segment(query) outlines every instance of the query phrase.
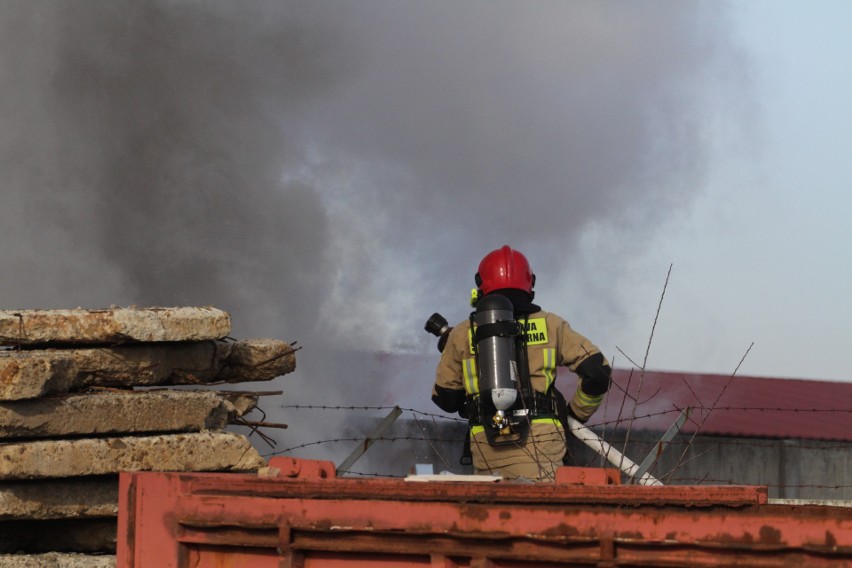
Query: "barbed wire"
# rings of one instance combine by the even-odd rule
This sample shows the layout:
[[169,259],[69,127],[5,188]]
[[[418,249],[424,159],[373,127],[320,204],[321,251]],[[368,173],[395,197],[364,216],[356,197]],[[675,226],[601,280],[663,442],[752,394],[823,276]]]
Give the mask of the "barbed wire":
[[[824,452],[850,449],[850,441],[794,438],[795,444],[790,445],[789,438],[758,436],[747,438],[739,437],[734,433],[713,435],[705,430],[700,438],[690,437],[688,431],[668,442],[672,449],[685,452],[679,463],[665,475],[666,483],[732,485],[755,484],[783,490],[799,488],[821,491],[847,491],[852,486],[841,483],[837,484],[826,483],[821,479],[811,483],[793,484],[754,482],[754,475],[745,474],[740,478],[719,479],[706,477],[683,477],[678,474],[687,463],[699,460],[707,454],[722,451],[727,447],[735,447],[776,449],[780,447]],[[448,455],[460,450],[465,436],[431,435],[445,427],[467,425],[468,421],[459,417],[424,411],[416,408],[398,407],[405,412],[412,414],[419,434],[375,437],[370,440],[376,443],[404,443],[430,445],[433,456],[431,460],[443,461],[450,470]],[[831,414],[852,414],[852,408],[789,408],[770,406],[706,406],[699,404],[689,406],[695,417],[701,419],[701,413],[722,411],[826,415]],[[678,414],[683,409],[674,407],[643,414],[637,414],[597,423],[592,428],[602,430],[611,443],[617,445],[625,443],[619,437],[624,431],[619,429],[620,425],[657,417]],[[341,405],[319,404],[290,404],[275,406],[282,409],[305,410],[325,412],[388,412],[399,405]],[[363,436],[341,436],[302,443],[269,453],[265,457],[287,454],[306,448],[326,445],[363,443]],[[404,478],[397,472],[381,472],[347,471],[346,475],[365,477]],[[645,452],[657,444],[657,440],[638,439],[631,440],[636,452]],[[590,467],[593,461],[599,461],[600,456],[582,458]],[[682,461],[691,447],[693,451],[689,459]],[[417,417],[425,417],[430,420],[420,421]],[[447,443],[451,449],[444,448]]]
[[[759,485],[770,488],[799,489],[829,489],[833,490],[852,489],[852,485],[839,484],[835,485],[819,484],[790,484],[768,483],[760,483]],[[705,484],[710,485],[742,485],[742,482],[726,479],[717,479],[702,477],[674,477],[671,481],[684,482],[689,482],[682,484],[699,485]]]
[[[763,412],[826,413],[845,413],[852,414],[852,409],[822,409],[818,408],[796,409],[773,407],[757,407],[735,406],[711,408],[694,406],[689,409],[711,411],[729,410]],[[338,412],[342,410],[359,411],[390,411],[396,406],[377,405],[373,406],[347,405],[293,404],[295,405],[282,405],[278,408],[318,410]],[[401,410],[420,416],[428,417],[444,423],[467,424],[467,419],[423,411],[418,409],[401,407]],[[810,444],[798,444],[797,447],[819,449],[829,449],[847,447],[850,442],[831,440],[810,439]],[[356,438],[336,438],[309,442],[281,450],[277,453],[284,453],[309,446],[327,443],[350,441],[361,441],[362,437]],[[418,440],[424,442],[450,443],[459,441],[450,439],[427,437],[418,438],[411,436],[375,438],[378,441]],[[775,445],[772,441],[764,442],[752,439],[727,439],[723,444],[768,447]],[[639,420],[680,413],[681,409],[674,408],[635,416],[632,420]],[[604,428],[626,422],[631,419],[623,418],[596,423],[592,428]],[[675,439],[669,445],[683,445],[684,441]],[[422,431],[428,428],[428,424],[424,425],[418,423],[417,427]],[[703,444],[714,443],[703,439],[696,442]],[[809,440],[806,438],[797,438],[801,440]],[[764,437],[756,437],[763,441]]]
[[[718,406],[714,408],[709,406],[687,405],[689,409],[712,411],[716,412],[724,410],[733,411],[766,411],[777,412],[848,413],[852,414],[852,408],[791,408],[747,406]],[[389,411],[397,406],[357,406],[335,405],[296,404],[294,405],[280,405],[275,408],[290,409],[339,410],[370,410]],[[624,417],[606,422],[600,422],[601,425],[609,423],[624,422],[634,419],[639,419],[681,412],[684,408],[673,408],[665,410],[629,417]],[[467,420],[443,414],[432,413],[412,408],[400,407],[402,411],[415,413],[421,415],[459,422],[467,422]]]
[[[746,440],[727,440],[717,442],[710,440],[701,440],[693,442],[692,445],[707,446],[737,446],[761,448],[773,448],[778,446],[777,442],[757,440],[752,441]],[[463,443],[463,439],[423,436],[386,436],[371,438],[372,442],[391,442],[408,441],[459,444]],[[296,450],[318,445],[348,442],[362,442],[364,438],[360,437],[345,437],[324,439],[307,442],[273,452],[264,454],[264,457],[273,456],[288,453]],[[849,448],[850,443],[827,441],[818,444],[806,443],[794,445],[795,449],[823,450],[828,451]],[[676,439],[670,441],[668,445],[673,447],[689,445],[689,441]],[[640,446],[645,445],[652,446],[657,444],[656,440],[635,442]]]
[[[303,448],[325,444],[347,442],[363,442],[364,438],[362,437],[337,438],[318,440],[301,444],[274,452],[263,454],[263,458],[287,453]],[[409,441],[426,442],[449,443],[460,443],[460,440],[455,439],[430,438],[419,436],[387,436],[371,438],[372,442],[386,442]]]
[[[288,409],[332,410],[336,411],[345,410],[369,410],[390,411],[397,407],[396,405],[392,406],[357,406],[333,405],[296,404],[294,405],[280,405],[275,408]],[[424,416],[462,423],[467,423],[467,420],[462,418],[433,413],[411,408],[399,407],[402,411]]]
[[[817,408],[792,408],[748,406],[729,406],[712,408],[703,406],[688,406],[694,414],[703,412],[736,411],[794,413],[812,413],[816,414],[828,413],[852,414],[852,408],[837,408],[833,409]],[[628,417],[622,417],[595,423],[592,428],[606,429],[613,426],[617,429],[619,425],[642,420],[681,413],[684,409],[678,408],[674,408]],[[396,406],[357,406],[335,405],[296,404],[294,405],[282,405],[277,408],[292,409],[334,411],[348,410],[355,411],[390,411]],[[403,411],[441,421],[462,424],[467,424],[467,419],[428,412],[412,408],[401,408]],[[731,430],[730,435],[736,434]]]
[[[733,446],[740,446],[762,448],[769,448],[778,447],[779,441],[784,439],[776,439],[773,441],[766,439],[734,439],[726,438],[722,440],[716,441],[714,435],[713,439],[703,438],[699,438],[691,443],[692,445],[705,446],[709,445],[722,447]],[[817,440],[813,440],[806,443],[800,443],[793,446],[798,449],[831,450],[842,449],[846,449],[850,447],[850,442],[845,442],[830,440],[821,441]],[[668,444],[668,446],[690,446],[690,441],[683,438],[674,438]],[[639,445],[656,445],[659,440],[640,441],[635,442]]]

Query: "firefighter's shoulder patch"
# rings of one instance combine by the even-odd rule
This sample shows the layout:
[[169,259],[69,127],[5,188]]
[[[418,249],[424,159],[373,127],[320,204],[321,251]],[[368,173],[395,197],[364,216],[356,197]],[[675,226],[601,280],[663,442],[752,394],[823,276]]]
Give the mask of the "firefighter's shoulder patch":
[[526,339],[526,343],[529,345],[540,345],[548,343],[548,333],[546,321],[545,317],[535,318],[520,322],[523,328]]

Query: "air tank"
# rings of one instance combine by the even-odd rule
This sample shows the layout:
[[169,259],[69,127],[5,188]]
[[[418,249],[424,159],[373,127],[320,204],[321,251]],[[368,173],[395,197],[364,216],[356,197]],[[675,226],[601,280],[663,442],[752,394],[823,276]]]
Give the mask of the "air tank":
[[520,331],[513,315],[513,306],[509,298],[496,294],[491,294],[481,299],[478,303],[474,318],[476,329],[475,337],[477,353],[477,363],[479,371],[479,389],[482,396],[487,396],[489,391],[496,410],[501,411],[508,410],[517,400],[519,380],[515,352],[515,340]]

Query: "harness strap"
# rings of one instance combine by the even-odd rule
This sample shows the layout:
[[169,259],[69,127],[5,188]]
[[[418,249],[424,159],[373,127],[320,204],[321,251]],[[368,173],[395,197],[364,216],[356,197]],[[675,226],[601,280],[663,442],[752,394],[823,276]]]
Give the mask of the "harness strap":
[[[532,424],[543,423],[551,423],[560,427],[564,428],[558,418],[552,417],[541,417],[530,420]],[[486,428],[482,425],[473,425],[470,430],[471,435],[476,435],[484,432]]]
[[[533,395],[528,398],[528,406],[525,408],[520,408],[512,407],[514,409],[506,412],[511,413],[509,418],[534,420],[538,418],[558,418],[560,413],[558,401],[552,393],[548,394],[534,391]],[[469,422],[471,426],[482,426],[481,416],[483,415],[481,396],[477,395],[467,397],[467,408],[474,410],[469,413]]]
[[474,342],[477,343],[482,340],[497,336],[502,337],[507,337],[518,336],[522,330],[517,322],[504,320],[489,324],[484,324],[475,328],[474,338]]

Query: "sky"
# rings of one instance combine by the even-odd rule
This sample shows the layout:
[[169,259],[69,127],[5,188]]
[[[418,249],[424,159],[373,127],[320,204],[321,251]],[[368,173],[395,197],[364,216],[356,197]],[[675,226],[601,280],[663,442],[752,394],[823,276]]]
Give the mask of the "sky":
[[[746,131],[733,138],[722,132],[713,132],[715,151],[704,186],[684,217],[668,224],[636,271],[643,297],[626,292],[625,300],[644,300],[645,328],[649,330],[668,262],[673,268],[649,360],[649,367],[681,371],[732,372],[750,345],[755,343],[738,372],[751,375],[849,381],[852,377],[842,357],[852,338],[852,298],[852,229],[848,220],[852,204],[852,105],[852,75],[842,72],[843,62],[852,52],[852,44],[843,30],[852,17],[852,6],[845,2],[772,2],[734,2],[731,16],[742,51],[749,60],[747,71],[754,113]],[[642,345],[619,338],[639,358]],[[636,340],[642,327],[641,318],[633,321]]]
[[[89,307],[116,305],[215,305],[231,312],[235,337],[271,337],[299,343],[298,370],[281,382],[290,398],[305,402],[392,402],[362,352],[438,354],[422,323],[436,310],[455,322],[466,317],[475,268],[486,253],[507,243],[526,253],[537,275],[537,300],[595,342],[618,367],[646,363],[652,369],[841,381],[852,380],[842,354],[852,341],[852,230],[847,218],[852,205],[852,76],[843,72],[852,50],[847,31],[852,5],[844,1],[645,2],[265,1],[38,2],[7,0],[0,4],[0,159],[5,174],[0,203],[3,309]],[[422,391],[426,409],[433,368],[414,369],[410,393]]]

